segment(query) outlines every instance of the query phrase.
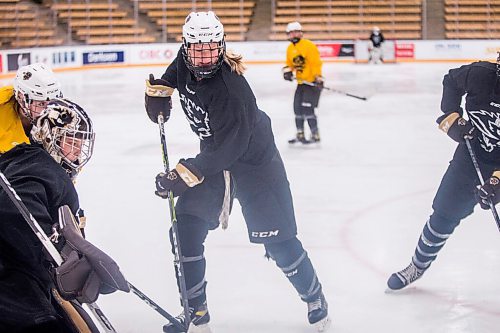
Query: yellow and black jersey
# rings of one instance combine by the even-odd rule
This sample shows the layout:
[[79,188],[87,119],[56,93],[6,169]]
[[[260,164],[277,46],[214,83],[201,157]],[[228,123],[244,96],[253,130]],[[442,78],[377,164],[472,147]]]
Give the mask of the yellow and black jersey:
[[22,143],[25,143],[29,144],[29,140],[25,132],[20,118],[15,108],[16,103],[12,86],[8,86],[0,88],[0,155],[8,151],[14,147]]
[[321,61],[318,49],[314,43],[307,39],[301,39],[296,44],[290,43],[287,49],[287,66],[293,70],[299,84],[303,81],[314,82],[315,78],[322,75],[322,61]]

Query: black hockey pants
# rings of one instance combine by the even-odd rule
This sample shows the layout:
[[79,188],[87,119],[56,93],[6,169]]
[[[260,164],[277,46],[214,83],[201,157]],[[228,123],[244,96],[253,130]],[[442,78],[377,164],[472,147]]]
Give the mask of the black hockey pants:
[[317,133],[318,131],[317,117],[315,113],[315,109],[318,105],[321,92],[321,90],[315,87],[302,84],[298,84],[295,92],[294,99],[294,108],[295,120],[297,131],[304,131],[304,121],[307,120],[311,133]]

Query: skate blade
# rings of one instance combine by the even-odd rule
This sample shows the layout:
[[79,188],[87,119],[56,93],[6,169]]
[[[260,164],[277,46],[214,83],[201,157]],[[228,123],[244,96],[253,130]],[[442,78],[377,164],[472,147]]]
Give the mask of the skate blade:
[[207,324],[195,325],[191,323],[189,326],[188,332],[186,333],[212,333],[212,332],[208,323]]
[[317,332],[325,332],[330,328],[331,324],[331,320],[328,316],[314,324],[315,329],[316,327]]

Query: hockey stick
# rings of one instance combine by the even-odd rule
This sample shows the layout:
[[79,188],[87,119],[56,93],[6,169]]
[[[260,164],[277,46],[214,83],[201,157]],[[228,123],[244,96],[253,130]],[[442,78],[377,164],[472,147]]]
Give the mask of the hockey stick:
[[[481,185],[482,187],[484,184],[484,179],[481,172],[475,153],[471,145],[469,137],[465,137],[465,142],[467,146],[469,153],[470,156],[477,174]],[[497,211],[491,199],[488,199],[488,204],[492,213],[498,229],[499,229],[500,232],[500,219]]]
[[[16,206],[23,217],[54,261],[58,267],[63,263],[63,259],[61,255],[47,236],[37,221],[29,211],[20,197],[2,172],[0,172],[0,185],[7,194],[9,198]],[[108,319],[95,302],[87,304],[89,308],[102,327],[107,332],[116,332],[116,331]]]
[[[168,198],[171,222],[172,226],[172,235],[174,251],[174,262],[176,266],[176,272],[178,279],[185,319],[185,329],[187,330],[189,327],[191,319],[190,317],[187,290],[184,276],[184,269],[178,234],[177,219],[175,210],[174,199],[172,191],[168,191]],[[161,113],[158,117],[158,121],[162,151],[164,170],[166,174],[170,171],[164,126],[164,119]]]
[[162,316],[168,320],[179,329],[181,330],[185,330],[186,329],[176,318],[171,315],[152,300],[146,295],[129,282],[128,283],[128,284],[132,292],[152,308]]
[[[324,86],[323,89],[324,89],[347,96],[362,100],[366,101],[368,97],[360,96],[352,94],[339,90]],[[317,85],[314,83],[306,81],[302,81],[303,84],[316,87]]]

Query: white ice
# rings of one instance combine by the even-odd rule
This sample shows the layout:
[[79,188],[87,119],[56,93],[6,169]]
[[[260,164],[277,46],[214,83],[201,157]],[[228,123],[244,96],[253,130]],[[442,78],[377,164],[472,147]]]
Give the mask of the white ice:
[[[387,279],[392,272],[402,269],[409,263],[422,227],[431,213],[432,199],[456,145],[436,128],[435,118],[440,115],[441,76],[458,63],[364,65],[328,63],[323,67],[327,86],[370,98],[365,102],[328,91],[323,91],[318,112],[322,141],[320,147],[289,147],[287,141],[295,132],[292,107],[294,85],[281,79],[281,65],[250,65],[246,76],[254,90],[260,107],[272,117],[275,138],[286,165],[293,193],[300,238],[312,259],[328,300],[333,324],[330,332],[481,333],[498,332],[500,325],[500,236],[490,212],[478,209],[458,227],[425,276],[404,291],[392,294],[385,293]],[[97,134],[94,157],[81,174],[77,186],[88,219],[87,238],[109,253],[118,262],[127,279],[175,316],[180,310],[168,237],[170,223],[168,203],[154,195],[154,176],[163,169],[158,128],[146,116],[143,104],[144,80],[150,72],[160,76],[164,67],[105,69],[59,73],[66,96],[80,103],[92,116]],[[236,204],[227,231],[217,230],[210,233],[206,243],[208,299],[214,333],[296,333],[315,332],[307,323],[306,308],[279,269],[265,259],[262,246],[249,244],[242,216]],[[100,297],[98,303],[119,332],[161,332],[166,321],[132,294],[117,293]],[[195,156],[198,140],[190,131],[175,95],[173,116],[166,126],[170,165],[174,165],[179,158]]]

